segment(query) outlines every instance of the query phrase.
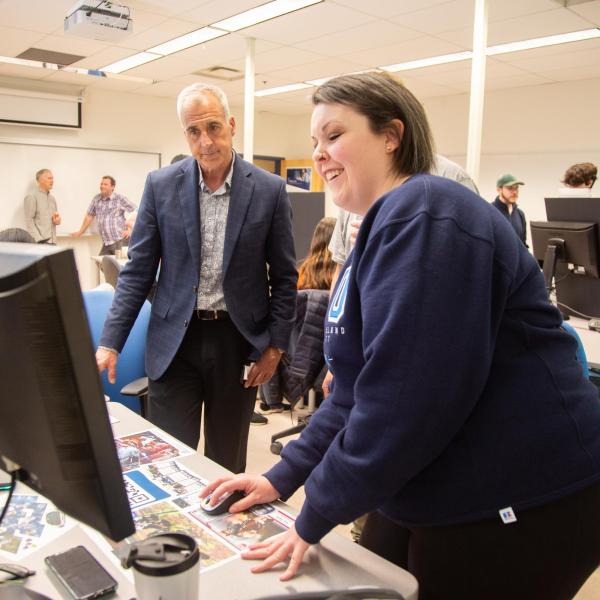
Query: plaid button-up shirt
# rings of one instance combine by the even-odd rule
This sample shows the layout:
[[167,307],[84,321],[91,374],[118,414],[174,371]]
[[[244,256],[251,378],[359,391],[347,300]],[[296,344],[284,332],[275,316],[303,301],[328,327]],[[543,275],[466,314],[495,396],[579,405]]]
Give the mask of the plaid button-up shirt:
[[135,211],[137,207],[125,197],[117,193],[113,193],[110,197],[104,198],[101,194],[97,194],[92,200],[87,210],[87,214],[96,217],[99,231],[104,245],[108,245],[121,240],[126,229],[125,213],[130,213]]

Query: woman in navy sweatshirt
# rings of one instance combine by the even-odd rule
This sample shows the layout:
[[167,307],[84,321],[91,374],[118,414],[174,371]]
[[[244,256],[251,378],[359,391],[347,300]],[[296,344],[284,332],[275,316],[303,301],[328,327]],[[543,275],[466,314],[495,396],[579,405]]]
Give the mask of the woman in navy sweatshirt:
[[362,536],[367,546],[411,571],[420,582],[420,599],[570,599],[600,562],[600,403],[595,388],[585,378],[576,357],[576,341],[561,329],[561,314],[548,302],[539,266],[498,211],[459,183],[429,175],[433,145],[424,111],[412,94],[392,77],[381,74],[361,74],[334,78],[316,89],[311,127],[316,169],[330,188],[336,205],[364,216],[355,246],[332,295],[326,323],[325,349],[335,386],[299,439],[286,445],[279,463],[262,476],[241,475],[211,483],[203,495],[241,489],[248,494],[232,508],[239,511],[257,503],[287,498],[304,483],[307,498],[294,526],[286,535],[258,545],[244,557],[264,559],[256,573],[290,558],[283,580],[295,575],[306,550],[336,526],[372,511]]

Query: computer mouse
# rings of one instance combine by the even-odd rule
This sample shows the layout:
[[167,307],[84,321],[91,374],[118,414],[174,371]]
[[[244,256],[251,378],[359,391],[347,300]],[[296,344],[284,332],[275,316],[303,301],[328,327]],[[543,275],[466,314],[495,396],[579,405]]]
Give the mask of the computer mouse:
[[212,494],[201,500],[200,506],[208,515],[214,516],[222,514],[228,511],[233,504],[246,496],[243,492],[237,490],[233,492],[223,494],[215,506],[211,506],[209,504]]

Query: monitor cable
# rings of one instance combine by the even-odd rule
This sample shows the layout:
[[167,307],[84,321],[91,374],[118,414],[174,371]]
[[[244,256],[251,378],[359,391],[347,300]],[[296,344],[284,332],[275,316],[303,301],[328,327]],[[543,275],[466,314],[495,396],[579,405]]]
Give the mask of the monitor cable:
[[8,491],[8,496],[4,505],[2,511],[0,515],[0,526],[7,511],[16,486],[17,478],[18,471],[11,471],[11,479],[10,483],[2,484],[0,486],[0,491]]

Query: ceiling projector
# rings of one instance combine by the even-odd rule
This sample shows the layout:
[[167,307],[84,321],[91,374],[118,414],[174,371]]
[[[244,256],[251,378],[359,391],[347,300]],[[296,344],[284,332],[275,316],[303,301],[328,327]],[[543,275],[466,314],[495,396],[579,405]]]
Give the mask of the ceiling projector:
[[70,34],[102,41],[119,41],[131,33],[133,29],[133,23],[131,17],[131,12],[128,7],[107,1],[89,0],[79,0],[69,11],[64,20],[64,32]]

